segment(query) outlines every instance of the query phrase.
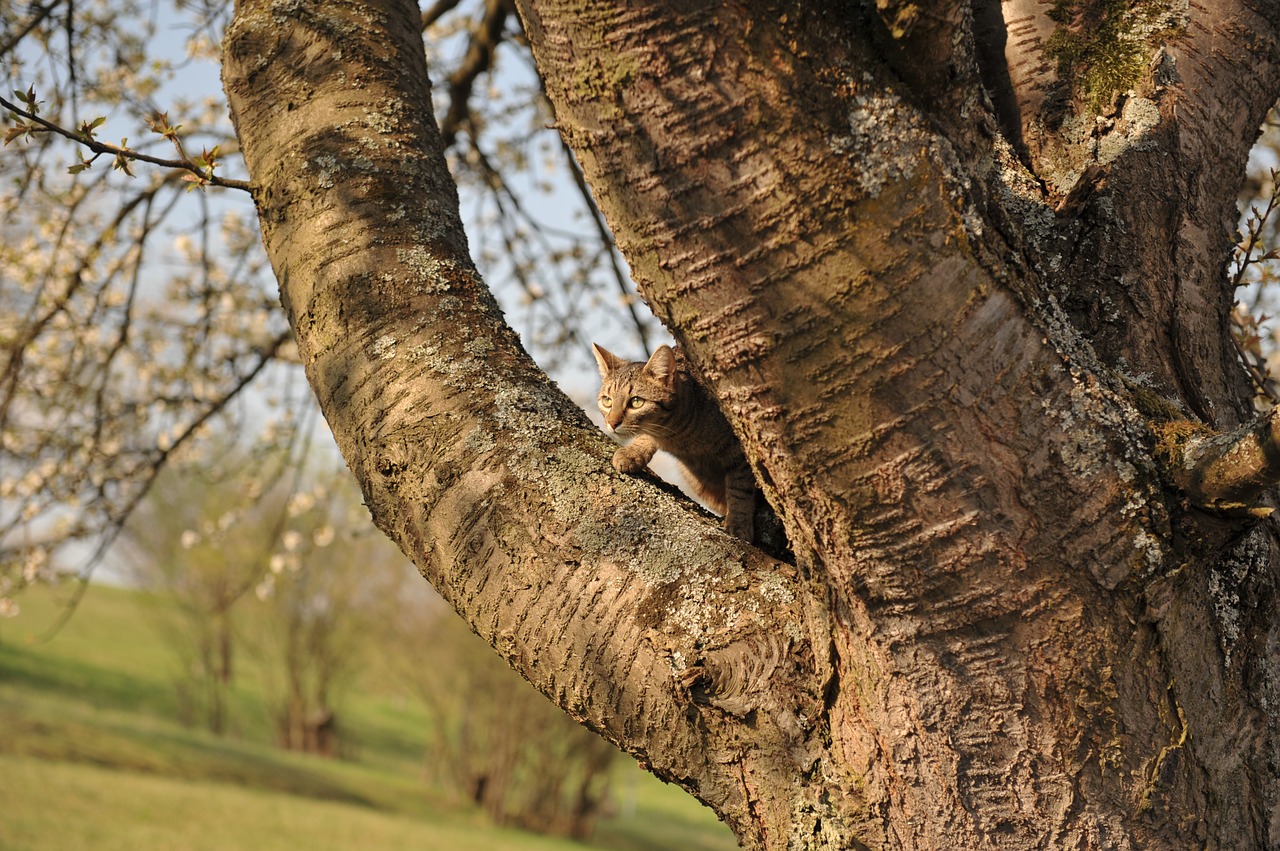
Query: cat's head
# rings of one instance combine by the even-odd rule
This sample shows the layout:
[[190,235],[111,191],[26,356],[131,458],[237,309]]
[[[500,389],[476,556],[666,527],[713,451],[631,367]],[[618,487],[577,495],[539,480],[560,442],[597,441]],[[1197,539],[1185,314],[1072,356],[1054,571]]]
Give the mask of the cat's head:
[[607,430],[625,437],[644,432],[649,429],[660,428],[671,412],[675,396],[677,379],[675,353],[669,346],[661,345],[647,362],[631,362],[618,357],[593,342],[593,350],[601,375],[601,388],[598,398],[599,409],[604,418]]

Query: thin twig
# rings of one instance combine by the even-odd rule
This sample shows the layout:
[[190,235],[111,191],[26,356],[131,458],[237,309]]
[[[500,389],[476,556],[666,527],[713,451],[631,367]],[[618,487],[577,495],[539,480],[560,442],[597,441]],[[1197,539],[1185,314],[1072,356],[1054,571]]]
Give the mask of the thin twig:
[[1247,243],[1242,250],[1239,246],[1236,250],[1243,255],[1232,281],[1233,290],[1243,283],[1243,277],[1249,266],[1263,262],[1268,259],[1266,254],[1254,257],[1253,252],[1258,247],[1264,228],[1280,203],[1280,193],[1277,193],[1277,184],[1280,184],[1280,170],[1273,169],[1271,173],[1272,181],[1272,192],[1265,209],[1259,214],[1255,206],[1247,223],[1249,235]]
[[41,23],[61,4],[64,0],[53,0],[48,4],[34,8],[30,17],[17,27],[16,31],[7,39],[0,43],[0,57],[5,56],[16,47],[19,42]]
[[615,243],[611,232],[594,200],[584,176],[569,146],[561,139],[561,146],[578,190],[597,230],[604,250],[608,257],[621,298],[639,338],[646,360],[652,353],[649,338],[649,328],[634,307],[635,294],[628,289],[629,278],[619,264],[615,252]]
[[459,67],[449,78],[449,108],[440,126],[444,146],[448,148],[452,146],[459,130],[469,117],[469,99],[476,81],[481,74],[492,69],[496,50],[502,39],[506,21],[515,11],[511,0],[487,0],[483,18],[477,22],[466,53]]
[[219,177],[201,168],[191,161],[166,159],[152,156],[134,150],[103,143],[62,127],[25,110],[1,96],[0,105],[14,114],[39,125],[49,131],[63,136],[90,149],[97,154],[106,154],[123,157],[132,160],[189,172],[206,182],[215,186],[251,192],[251,185],[246,181]]

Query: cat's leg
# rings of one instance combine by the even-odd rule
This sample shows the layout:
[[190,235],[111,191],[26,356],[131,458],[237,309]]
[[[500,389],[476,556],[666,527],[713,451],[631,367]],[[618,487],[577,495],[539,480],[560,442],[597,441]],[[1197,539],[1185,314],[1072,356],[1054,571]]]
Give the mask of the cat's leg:
[[754,514],[756,485],[750,469],[743,465],[732,470],[726,475],[724,528],[728,533],[749,543],[754,542]]
[[613,467],[620,473],[635,473],[645,468],[657,450],[657,444],[651,436],[644,434],[637,436],[628,444],[619,448],[615,453],[612,460]]

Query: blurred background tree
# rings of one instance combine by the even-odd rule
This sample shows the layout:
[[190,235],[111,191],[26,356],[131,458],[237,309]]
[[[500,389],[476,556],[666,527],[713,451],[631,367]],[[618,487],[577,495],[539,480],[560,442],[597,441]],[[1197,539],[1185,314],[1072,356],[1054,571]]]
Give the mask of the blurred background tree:
[[[265,260],[217,75],[216,46],[230,13],[229,3],[114,3],[100,10],[54,2],[0,7],[0,46],[8,123],[0,169],[0,304],[0,566],[0,607],[13,612],[18,591],[27,583],[93,571],[167,462],[209,454],[210,435],[236,435],[243,448],[288,447],[297,429],[318,427]],[[641,307],[611,238],[567,149],[561,143],[509,2],[440,2],[422,12],[441,116],[478,260],[532,352],[572,390],[589,361],[586,342],[593,336],[629,341],[622,348],[647,353],[662,331]]]
[[606,802],[611,772],[619,753],[612,745],[578,725],[512,672],[446,605],[417,582],[405,588],[380,647],[427,648],[419,652],[391,653],[398,678],[419,698],[431,718],[425,769],[434,782],[456,789],[489,813],[497,823],[581,839],[590,835],[594,822]]
[[221,735],[226,729],[227,693],[233,681],[239,629],[233,610],[262,575],[264,555],[274,543],[273,530],[258,522],[247,523],[239,517],[246,509],[245,496],[233,481],[212,479],[213,470],[171,467],[159,476],[126,530],[126,556],[130,580],[160,597],[166,610],[156,621],[177,659],[176,690],[184,720]]
[[252,619],[251,643],[266,678],[266,689],[278,741],[283,748],[337,757],[354,744],[340,721],[339,703],[353,676],[374,651],[369,634],[382,619],[412,571],[393,545],[363,522],[361,502],[345,470],[332,466],[313,475],[308,487],[290,494],[281,507],[281,524],[290,526],[277,540],[254,590],[258,605]]
[[[362,670],[384,666],[428,711],[424,773],[431,786],[452,791],[488,812],[497,824],[586,839],[606,801],[617,750],[576,724],[515,675],[435,595],[388,540],[370,527],[350,476],[331,458],[310,462],[248,454],[229,447],[216,465],[173,463],[160,474],[124,531],[124,555],[132,582],[157,596],[154,621],[175,659],[174,684],[183,720],[219,735],[240,730],[255,719],[233,718],[231,691],[246,667],[233,660],[248,657],[250,674],[261,678],[270,725],[279,747],[330,757],[358,757],[361,730],[343,722],[342,700]],[[264,468],[284,469],[267,492],[258,492]]]

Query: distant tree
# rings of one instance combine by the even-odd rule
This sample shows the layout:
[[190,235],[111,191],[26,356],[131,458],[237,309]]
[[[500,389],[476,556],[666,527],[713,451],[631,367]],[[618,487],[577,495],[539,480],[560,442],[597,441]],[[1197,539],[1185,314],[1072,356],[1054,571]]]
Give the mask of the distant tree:
[[339,718],[339,699],[371,652],[369,636],[384,617],[403,575],[404,560],[382,536],[370,535],[362,507],[356,499],[345,472],[314,479],[306,490],[291,495],[285,508],[291,527],[278,538],[255,592],[262,608],[254,614],[253,646],[266,677],[268,698],[278,739],[281,747],[328,756],[342,755],[344,729]]
[[391,670],[422,702],[429,714],[427,760],[428,774],[446,788],[459,790],[501,824],[577,838],[587,838],[607,798],[611,773],[619,753],[613,746],[579,726],[518,678],[434,595],[403,593],[382,637],[390,649]]
[[165,606],[155,619],[180,664],[177,679],[180,707],[188,722],[197,722],[219,735],[227,730],[228,693],[232,684],[238,630],[233,611],[259,581],[275,539],[269,522],[246,522],[243,514],[257,503],[244,491],[245,479],[219,481],[209,468],[175,467],[159,477],[125,531],[126,546],[120,557],[133,581],[158,596]]

